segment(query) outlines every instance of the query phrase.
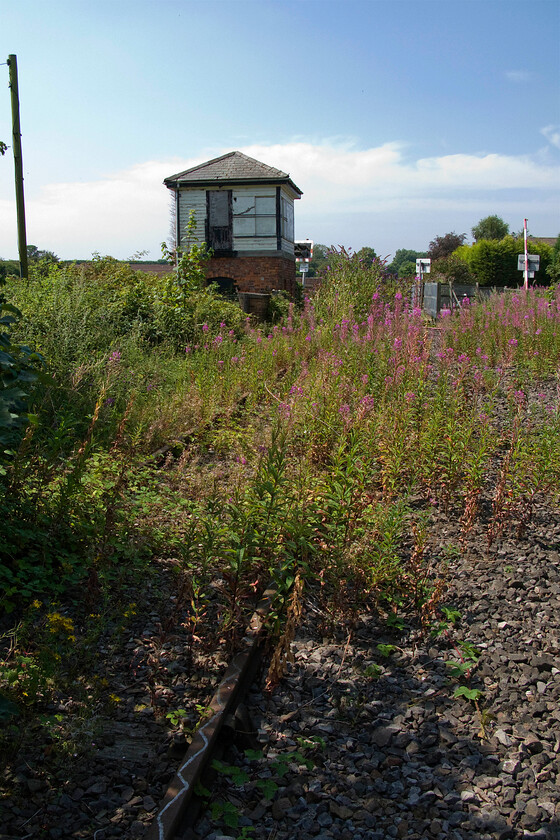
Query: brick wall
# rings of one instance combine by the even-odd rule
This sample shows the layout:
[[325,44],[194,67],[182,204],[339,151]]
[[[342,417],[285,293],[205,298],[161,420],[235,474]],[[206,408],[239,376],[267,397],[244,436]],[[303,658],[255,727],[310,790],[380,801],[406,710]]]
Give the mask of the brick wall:
[[273,290],[286,290],[292,297],[295,292],[296,273],[294,260],[282,257],[270,257],[258,256],[252,257],[213,257],[206,266],[206,276],[208,280],[220,277],[231,278],[240,292],[269,292]]

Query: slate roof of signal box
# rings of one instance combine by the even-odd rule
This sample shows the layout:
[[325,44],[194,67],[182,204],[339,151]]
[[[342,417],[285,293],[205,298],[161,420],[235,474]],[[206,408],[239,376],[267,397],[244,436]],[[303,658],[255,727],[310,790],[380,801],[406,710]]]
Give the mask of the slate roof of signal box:
[[224,183],[233,184],[256,184],[261,183],[280,184],[284,183],[289,184],[300,196],[302,192],[291,180],[289,174],[254,159],[238,151],[233,151],[164,179],[164,184],[170,188],[176,188],[182,186],[206,186]]

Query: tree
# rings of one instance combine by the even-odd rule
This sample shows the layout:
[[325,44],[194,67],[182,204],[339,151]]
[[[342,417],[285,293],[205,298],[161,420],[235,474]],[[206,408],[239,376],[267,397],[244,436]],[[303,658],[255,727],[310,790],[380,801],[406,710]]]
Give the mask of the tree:
[[421,252],[403,248],[396,251],[392,262],[387,267],[387,271],[392,274],[401,277],[405,277],[410,276],[410,266],[404,266],[408,263],[412,263],[414,267],[413,276],[415,271],[415,263],[417,258],[424,258],[427,256],[427,252]]
[[547,268],[547,272],[551,279],[552,284],[560,282],[560,234],[556,240],[555,245],[553,246],[550,264]]
[[328,259],[329,249],[326,245],[315,243],[313,247],[313,256],[309,264],[308,277],[316,277],[321,275],[324,271],[328,263]]
[[497,215],[490,215],[480,220],[477,225],[472,228],[472,235],[476,242],[483,240],[501,240],[507,236],[509,232],[509,225]]
[[[431,266],[431,282],[450,282],[462,284],[468,284],[476,282],[474,278],[467,262],[456,253],[451,255],[434,261]],[[470,246],[461,246],[467,248]]]
[[362,260],[372,262],[377,259],[377,255],[374,249],[368,246],[363,246],[357,253],[358,258]]
[[2,141],[0,141],[0,155],[4,156],[8,148],[7,144]]
[[453,231],[442,236],[437,236],[429,245],[428,257],[433,260],[444,258],[449,256],[459,247],[464,244],[466,238],[466,234],[457,234]]
[[409,278],[414,278],[416,275],[416,261],[406,261],[401,264],[398,270],[398,277],[402,279]]
[[0,258],[0,286],[3,280],[5,280],[8,276],[13,275],[19,277],[19,262],[15,260],[5,260]]
[[45,250],[40,250],[36,245],[27,245],[27,256],[29,262],[37,262],[44,260],[49,263],[58,263],[60,258],[51,251]]

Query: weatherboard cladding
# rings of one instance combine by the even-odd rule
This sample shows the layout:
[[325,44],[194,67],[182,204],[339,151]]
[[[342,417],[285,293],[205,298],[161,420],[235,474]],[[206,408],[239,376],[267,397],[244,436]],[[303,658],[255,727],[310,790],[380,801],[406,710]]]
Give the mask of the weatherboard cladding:
[[[206,235],[207,198],[205,189],[195,189],[179,190],[179,223],[181,231],[181,246],[186,247],[186,226],[189,219],[190,210],[194,211],[196,226],[193,232],[195,238],[200,242],[205,241]],[[294,254],[294,247],[293,242],[281,237],[280,249],[278,246],[277,230],[270,237],[262,237],[254,236],[244,237],[236,236],[234,226],[233,249],[237,251],[246,251],[281,250],[290,255]],[[234,221],[236,216],[236,200],[245,196],[265,198],[277,196],[273,186],[256,185],[254,186],[238,186],[232,190],[233,204],[233,215]],[[290,199],[290,194],[281,187],[281,193]]]
[[[202,189],[194,189],[187,192],[180,190],[178,194],[178,222],[181,232],[181,239],[185,241],[186,233],[186,227],[188,223],[191,209],[194,212],[194,217],[196,225],[193,231],[194,238],[199,242],[205,241],[206,235],[205,229],[206,211],[206,190]],[[183,245],[187,244],[183,241]]]

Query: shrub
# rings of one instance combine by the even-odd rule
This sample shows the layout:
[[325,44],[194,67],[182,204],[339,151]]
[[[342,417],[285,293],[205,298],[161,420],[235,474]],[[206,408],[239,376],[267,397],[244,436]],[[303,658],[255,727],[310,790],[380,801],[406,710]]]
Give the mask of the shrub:
[[[454,255],[465,262],[474,276],[481,286],[498,287],[515,287],[523,281],[523,274],[517,269],[518,255],[524,253],[524,242],[522,238],[508,236],[501,240],[482,240],[470,246],[463,245],[456,250]],[[552,249],[546,243],[531,241],[529,247],[530,253],[540,254],[540,268],[534,282],[538,285],[547,285],[549,281],[547,269],[551,259]]]
[[267,316],[269,321],[272,323],[278,323],[288,318],[290,311],[290,300],[288,294],[282,290],[278,292],[273,292],[270,299]]
[[386,301],[392,300],[397,291],[404,292],[410,288],[410,278],[395,278],[386,271],[384,262],[378,259],[371,261],[361,259],[358,254],[343,248],[338,249],[334,248],[329,251],[329,263],[317,296],[317,313],[328,317],[348,317],[352,316],[358,320],[365,318],[372,304],[373,296]]
[[21,313],[14,307],[7,303],[4,295],[0,293],[0,475],[5,474],[5,470],[2,464],[12,455],[11,450],[16,444],[29,419],[27,411],[28,388],[37,378],[41,361],[39,356],[31,351],[29,347],[13,344],[10,336],[11,329],[21,317]]
[[551,260],[547,268],[547,272],[550,278],[551,283],[555,284],[560,282],[560,234],[557,238],[552,250]]
[[435,282],[451,282],[465,284],[475,283],[476,281],[467,262],[455,253],[445,258],[439,259],[434,262],[431,267],[431,280]]

